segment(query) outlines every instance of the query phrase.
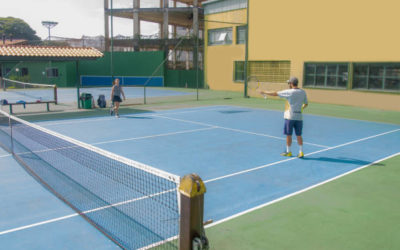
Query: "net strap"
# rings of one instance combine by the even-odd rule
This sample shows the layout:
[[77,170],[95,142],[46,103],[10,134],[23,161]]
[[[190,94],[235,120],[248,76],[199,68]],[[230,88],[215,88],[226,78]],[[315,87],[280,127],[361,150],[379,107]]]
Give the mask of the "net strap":
[[38,130],[56,137],[74,144],[78,146],[82,147],[99,154],[117,161],[130,166],[134,168],[142,170],[149,173],[160,177],[178,184],[180,183],[180,177],[171,173],[164,171],[130,159],[118,155],[104,150],[83,142],[74,139],[69,137],[47,129],[32,123],[26,121],[9,114],[1,110],[0,109],[0,114],[27,126],[32,127]]

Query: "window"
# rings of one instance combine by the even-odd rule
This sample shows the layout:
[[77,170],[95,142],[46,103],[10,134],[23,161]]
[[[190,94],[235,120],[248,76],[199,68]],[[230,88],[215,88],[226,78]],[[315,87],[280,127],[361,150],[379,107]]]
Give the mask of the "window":
[[249,61],[249,77],[254,77],[262,82],[277,83],[285,83],[290,77],[290,69],[291,65],[290,61]]
[[237,31],[236,36],[236,43],[239,44],[245,44],[246,40],[246,26],[238,26],[236,30]]
[[48,78],[53,78],[58,77],[58,69],[56,68],[47,68],[46,70],[46,74]]
[[21,68],[21,76],[27,76],[28,74],[28,68]]
[[[248,61],[248,79],[254,78],[261,82],[278,83],[285,83],[290,77],[290,61]],[[244,61],[237,61],[234,65],[234,74],[235,72],[234,79],[236,81],[244,81],[244,72],[245,68],[244,65]]]
[[303,85],[309,87],[332,88],[347,88],[348,80],[348,63],[305,63],[305,76]]
[[354,63],[353,78],[353,89],[367,89],[380,91],[384,90],[391,91],[400,91],[400,63],[375,63],[371,64],[363,63]]
[[234,81],[243,82],[245,80],[244,63],[243,61],[236,61],[234,67]]
[[232,44],[232,28],[222,28],[224,29],[219,29],[209,30],[208,33],[208,45],[217,45]]

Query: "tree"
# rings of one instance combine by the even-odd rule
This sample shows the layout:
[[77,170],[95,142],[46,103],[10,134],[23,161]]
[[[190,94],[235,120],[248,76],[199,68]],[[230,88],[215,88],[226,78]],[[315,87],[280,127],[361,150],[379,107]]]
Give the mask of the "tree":
[[5,35],[7,39],[8,38],[12,37],[14,39],[23,39],[31,41],[37,41],[42,40],[37,36],[36,35],[36,31],[33,30],[26,22],[21,19],[12,17],[8,17],[4,18],[0,17],[0,36]]

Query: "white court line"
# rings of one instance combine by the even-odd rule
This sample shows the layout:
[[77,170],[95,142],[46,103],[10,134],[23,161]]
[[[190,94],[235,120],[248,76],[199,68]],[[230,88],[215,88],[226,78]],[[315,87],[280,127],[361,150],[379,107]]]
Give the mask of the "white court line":
[[[154,115],[157,117],[178,121],[200,125],[213,127],[236,132],[242,133],[249,134],[266,137],[272,138],[280,140],[286,140],[286,138],[274,136],[266,134],[252,132],[244,130],[230,128],[201,122],[198,122],[181,119],[168,117],[163,115]],[[305,144],[319,147],[324,148],[329,148],[329,146],[305,142],[302,143]]]
[[[303,112],[303,115],[308,116],[312,116],[325,118],[329,118],[343,120],[355,121],[359,122],[368,123],[372,123],[388,125],[393,125],[397,126],[400,124],[385,122],[377,121],[363,120],[345,117],[333,116],[318,114],[307,113],[306,110],[304,114]],[[239,106],[232,104],[232,107],[241,108],[242,108],[245,110],[250,110],[255,109],[253,110],[267,111],[278,112],[282,114],[284,112],[280,110],[270,109],[266,109],[258,107],[240,106]]]
[[386,160],[400,155],[400,152],[390,156],[380,159],[374,162],[360,167],[344,173],[327,180],[321,182],[311,186],[295,192],[274,200],[252,208],[244,211],[223,219],[210,224],[204,227],[207,228],[212,227],[222,223],[233,219],[254,211],[265,207],[286,199],[291,197],[305,192],[323,185],[350,174],[368,167],[378,163]]
[[[47,122],[45,121],[41,122],[37,122],[42,126],[51,126],[69,124],[73,124],[88,123],[93,122],[114,120],[116,119],[112,116],[107,116],[109,117],[94,118],[90,119],[84,118],[79,118],[79,120],[70,120],[62,122]],[[178,114],[191,113],[205,111],[212,111],[216,110],[225,109],[228,107],[219,107],[210,109],[202,108],[203,109],[190,110],[175,112],[165,113],[168,114]],[[124,115],[120,117],[123,118],[124,116],[129,117],[138,117],[136,116],[145,117],[154,117],[158,115],[156,114],[142,113],[136,113],[138,114]]]
[[[213,226],[228,220],[228,219],[232,219],[241,215],[255,210],[260,208],[287,198],[306,191],[338,178],[377,163],[396,156],[400,154],[400,152],[376,161],[375,162],[356,169],[352,170],[341,175],[337,176],[325,181],[288,195],[275,200],[237,214],[233,216],[224,219],[213,223],[205,227]],[[33,224],[12,229],[0,232],[0,236],[1,235],[34,227],[41,225],[50,223],[70,218],[80,214],[72,214],[66,216],[53,219]],[[265,165],[251,169],[220,177],[204,181],[204,183],[207,183],[226,178],[249,172],[268,167],[269,166],[288,161],[298,159],[294,157],[289,159]],[[394,130],[379,134],[353,141],[330,148],[317,151],[307,154],[306,156],[315,154],[329,150],[341,147],[370,139],[391,133],[400,131],[400,129],[396,129],[398,130]]]
[[4,158],[12,156],[11,154],[8,154],[4,155],[0,155],[0,158]]
[[124,139],[108,141],[93,143],[90,145],[98,145],[112,143],[128,141],[136,140],[153,138],[167,136],[180,134],[196,132],[200,131],[211,130],[216,128],[218,127],[208,127],[206,128],[196,129],[190,130],[186,130],[175,132],[161,134],[145,136],[140,137],[136,137]]
[[[112,143],[119,142],[136,140],[152,138],[179,134],[189,133],[201,131],[210,130],[215,129],[215,127],[206,127],[208,128],[203,128],[199,129],[189,130],[174,132],[162,134],[154,135],[140,137],[136,137],[118,140],[106,141],[89,144],[92,145],[96,145]],[[16,155],[26,155],[33,154],[31,153],[37,154],[54,151],[61,151],[61,150],[77,148],[82,147],[78,145],[73,145],[75,146],[70,146],[54,148],[49,148],[41,150],[29,151],[24,152],[16,153]],[[11,156],[11,154],[8,155],[0,156],[0,158],[5,157]]]
[[16,228],[11,229],[0,232],[0,235],[3,235],[18,231],[19,231],[43,225],[59,221],[68,219],[80,215],[77,213],[73,214],[72,214],[61,217],[56,218],[40,222],[28,225],[23,226]]
[[67,219],[78,216],[81,214],[87,214],[99,211],[113,207],[115,207],[142,200],[149,198],[150,198],[164,194],[169,192],[176,191],[176,189],[171,189],[165,191],[133,199],[101,207],[81,212],[82,213],[76,213],[48,220],[19,227],[3,231],[0,232],[0,235],[3,235],[18,231],[19,231],[47,224]]
[[[219,177],[205,181],[203,182],[205,183],[212,182],[223,179],[227,178],[246,173],[269,167],[281,163],[291,161],[299,158],[295,157],[292,157],[284,160],[279,161],[249,169],[234,173]],[[305,157],[308,156],[322,152],[328,151],[334,149],[349,145],[363,141],[377,137],[400,131],[400,129],[395,129],[397,130],[394,130],[375,135],[356,140],[346,143],[335,146],[305,154]]]

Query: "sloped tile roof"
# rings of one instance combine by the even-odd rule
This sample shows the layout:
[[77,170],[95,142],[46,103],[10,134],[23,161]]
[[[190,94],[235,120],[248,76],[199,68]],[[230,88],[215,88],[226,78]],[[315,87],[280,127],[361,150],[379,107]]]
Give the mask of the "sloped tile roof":
[[26,46],[22,45],[16,46],[4,46],[0,46],[0,56],[7,57],[45,57],[68,58],[96,58],[104,56],[101,52],[94,48],[87,47],[83,48],[73,47],[61,47],[39,46]]

